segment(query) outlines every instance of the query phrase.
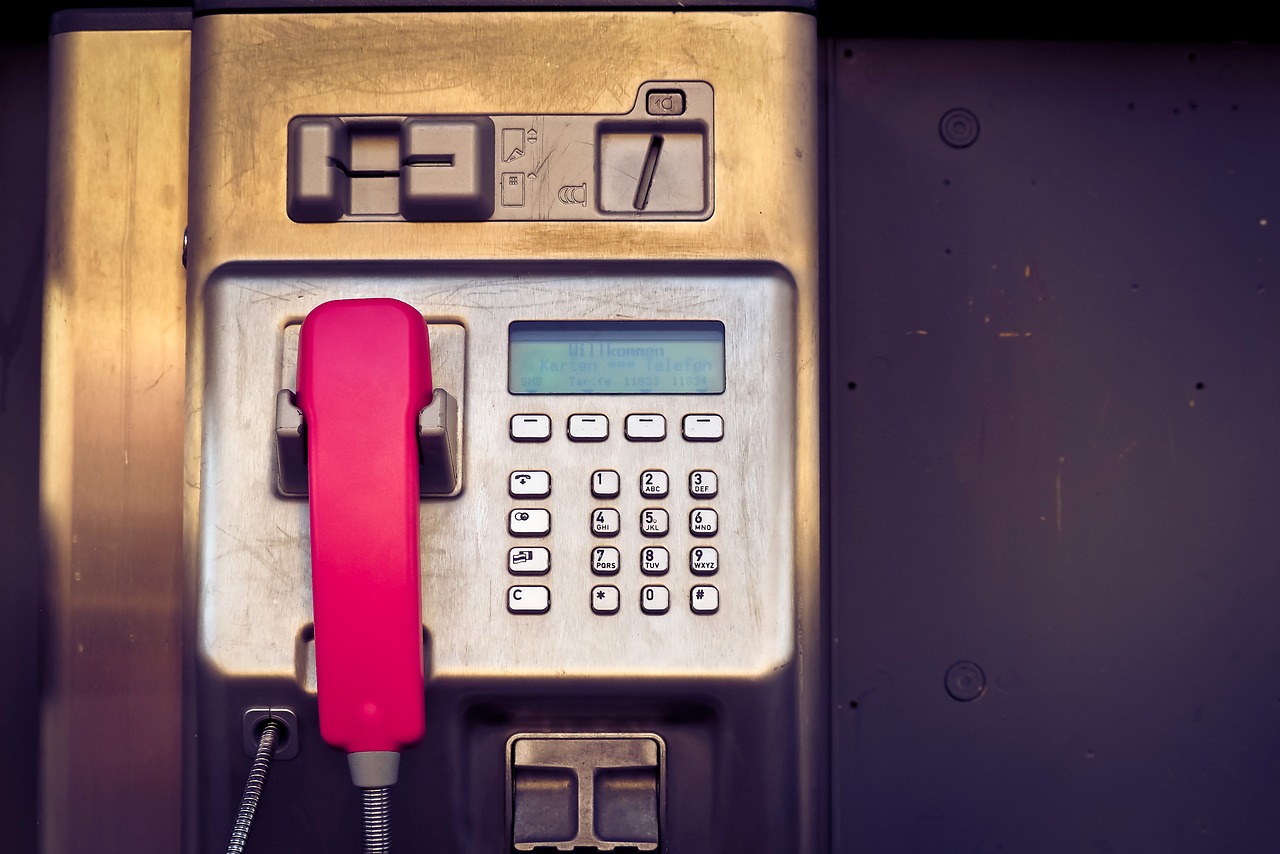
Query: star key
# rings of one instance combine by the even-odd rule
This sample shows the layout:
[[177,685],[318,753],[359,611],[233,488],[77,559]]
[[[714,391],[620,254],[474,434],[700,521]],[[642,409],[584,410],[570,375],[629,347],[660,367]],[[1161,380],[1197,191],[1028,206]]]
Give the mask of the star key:
[[594,613],[606,615],[616,613],[619,608],[619,592],[617,587],[610,585],[599,585],[592,588],[591,607]]

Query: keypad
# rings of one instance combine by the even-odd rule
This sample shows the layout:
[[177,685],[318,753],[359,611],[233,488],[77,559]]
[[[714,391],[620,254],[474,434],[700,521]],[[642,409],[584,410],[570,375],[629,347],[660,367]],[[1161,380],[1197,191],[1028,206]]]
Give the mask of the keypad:
[[[706,582],[720,571],[720,552],[714,542],[720,528],[719,510],[713,501],[719,494],[719,473],[709,466],[676,472],[677,488],[673,496],[670,471],[663,467],[636,469],[595,468],[589,476],[555,471],[531,447],[526,457],[535,467],[510,470],[507,493],[517,501],[550,501],[542,507],[514,506],[508,509],[508,534],[517,538],[546,538],[538,545],[517,542],[508,547],[508,573],[513,581],[538,580],[538,584],[518,583],[507,588],[506,606],[512,614],[547,614],[556,576],[586,571],[605,583],[590,587],[590,614],[601,615],[634,613],[637,592],[639,613],[656,616],[669,613],[674,595],[678,602],[687,596],[689,611],[703,616],[720,610],[720,589]],[[658,413],[631,413],[622,418],[623,436],[610,438],[610,417],[602,413],[574,413],[562,422],[564,433],[557,436],[550,415],[534,412],[511,415],[509,429],[512,442],[569,442],[600,443],[602,448],[582,447],[578,453],[608,464],[610,442],[653,442],[653,462],[662,464],[669,416]],[[560,548],[551,537],[552,518],[567,489],[597,500],[587,519],[590,537],[616,542],[592,546],[588,555],[558,555],[556,572],[552,573],[552,550]],[[674,441],[717,442],[724,438],[724,418],[717,413],[690,413],[679,416],[680,436]],[[636,484],[637,493],[622,495],[623,480]],[[687,494],[677,485],[680,477],[686,477]],[[552,499],[552,480],[561,477],[555,488],[558,499]],[[639,584],[640,578],[665,582]]]

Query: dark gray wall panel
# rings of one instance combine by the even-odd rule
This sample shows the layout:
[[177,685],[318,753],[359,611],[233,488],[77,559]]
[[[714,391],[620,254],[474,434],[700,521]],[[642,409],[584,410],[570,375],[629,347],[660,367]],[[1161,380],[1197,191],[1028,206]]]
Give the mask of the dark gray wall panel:
[[0,647],[0,731],[6,735],[5,757],[0,766],[0,849],[17,852],[35,851],[39,732],[38,703],[38,612],[41,601],[41,540],[38,534],[38,501],[43,261],[47,127],[48,52],[43,46],[0,45],[0,109],[7,118],[6,133],[0,136],[0,177],[6,203],[4,228],[0,230],[0,379]]
[[[839,851],[1271,851],[1280,800],[1280,162],[1280,51],[1234,46],[837,42],[831,56],[829,444],[837,847]],[[963,660],[979,665],[986,688],[974,701],[958,702],[944,688],[948,668]],[[976,116],[978,135],[966,148],[947,143],[939,121],[956,107]],[[945,132],[961,144],[974,129],[962,121]]]

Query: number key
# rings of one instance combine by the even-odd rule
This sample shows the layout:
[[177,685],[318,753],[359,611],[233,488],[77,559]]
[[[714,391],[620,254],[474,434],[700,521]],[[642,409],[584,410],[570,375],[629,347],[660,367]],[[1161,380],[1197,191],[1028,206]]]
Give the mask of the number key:
[[645,470],[640,477],[640,492],[642,496],[649,498],[661,498],[667,496],[669,489],[669,476],[664,470]]
[[666,536],[669,529],[669,517],[666,510],[658,508],[649,508],[641,511],[640,522],[641,531],[645,536],[656,537]]
[[700,575],[708,575],[715,574],[718,570],[718,550],[713,547],[697,547],[690,550],[690,569],[692,573]]
[[620,529],[620,516],[618,510],[611,508],[598,508],[591,513],[591,530],[596,536],[607,537],[616,536]]
[[592,573],[599,575],[613,575],[618,573],[620,565],[620,553],[616,547],[597,547],[592,549]]
[[591,482],[591,491],[593,496],[599,498],[613,498],[618,496],[620,492],[620,478],[617,471],[609,470],[598,470],[592,473]]
[[695,470],[690,473],[689,480],[689,494],[694,497],[709,498],[714,497],[718,491],[718,477],[716,472],[711,470]]
[[641,608],[645,613],[656,614],[665,613],[669,608],[670,595],[667,587],[660,585],[647,585],[641,589]]
[[696,536],[707,537],[715,535],[718,530],[718,513],[712,508],[696,508],[690,512],[689,522],[690,533]]
[[640,554],[640,568],[643,573],[649,575],[657,575],[666,574],[669,570],[669,554],[667,549],[663,547],[645,547]]

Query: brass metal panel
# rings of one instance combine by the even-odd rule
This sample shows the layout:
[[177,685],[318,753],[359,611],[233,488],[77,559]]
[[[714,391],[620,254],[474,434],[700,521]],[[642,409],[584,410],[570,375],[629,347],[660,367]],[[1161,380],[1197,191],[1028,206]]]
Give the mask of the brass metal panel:
[[[235,259],[356,258],[694,258],[715,257],[779,261],[812,288],[817,222],[816,34],[813,18],[798,13],[508,13],[216,15],[199,18],[194,23],[192,168],[195,176],[192,232],[194,284],[204,282],[214,267]],[[346,114],[358,107],[361,114],[619,114],[630,110],[639,85],[649,79],[708,80],[716,89],[716,169],[732,178],[716,185],[715,214],[703,223],[613,222],[585,228],[576,223],[403,223],[392,229],[377,223],[294,224],[285,214],[287,123],[296,114]],[[811,68],[796,57],[811,57]]]
[[64,33],[52,39],[50,164],[45,301],[41,482],[42,531],[47,552],[46,591],[49,606],[42,717],[41,833],[44,852],[175,851],[179,847],[181,678],[181,520],[185,312],[181,244],[186,215],[189,32]]

